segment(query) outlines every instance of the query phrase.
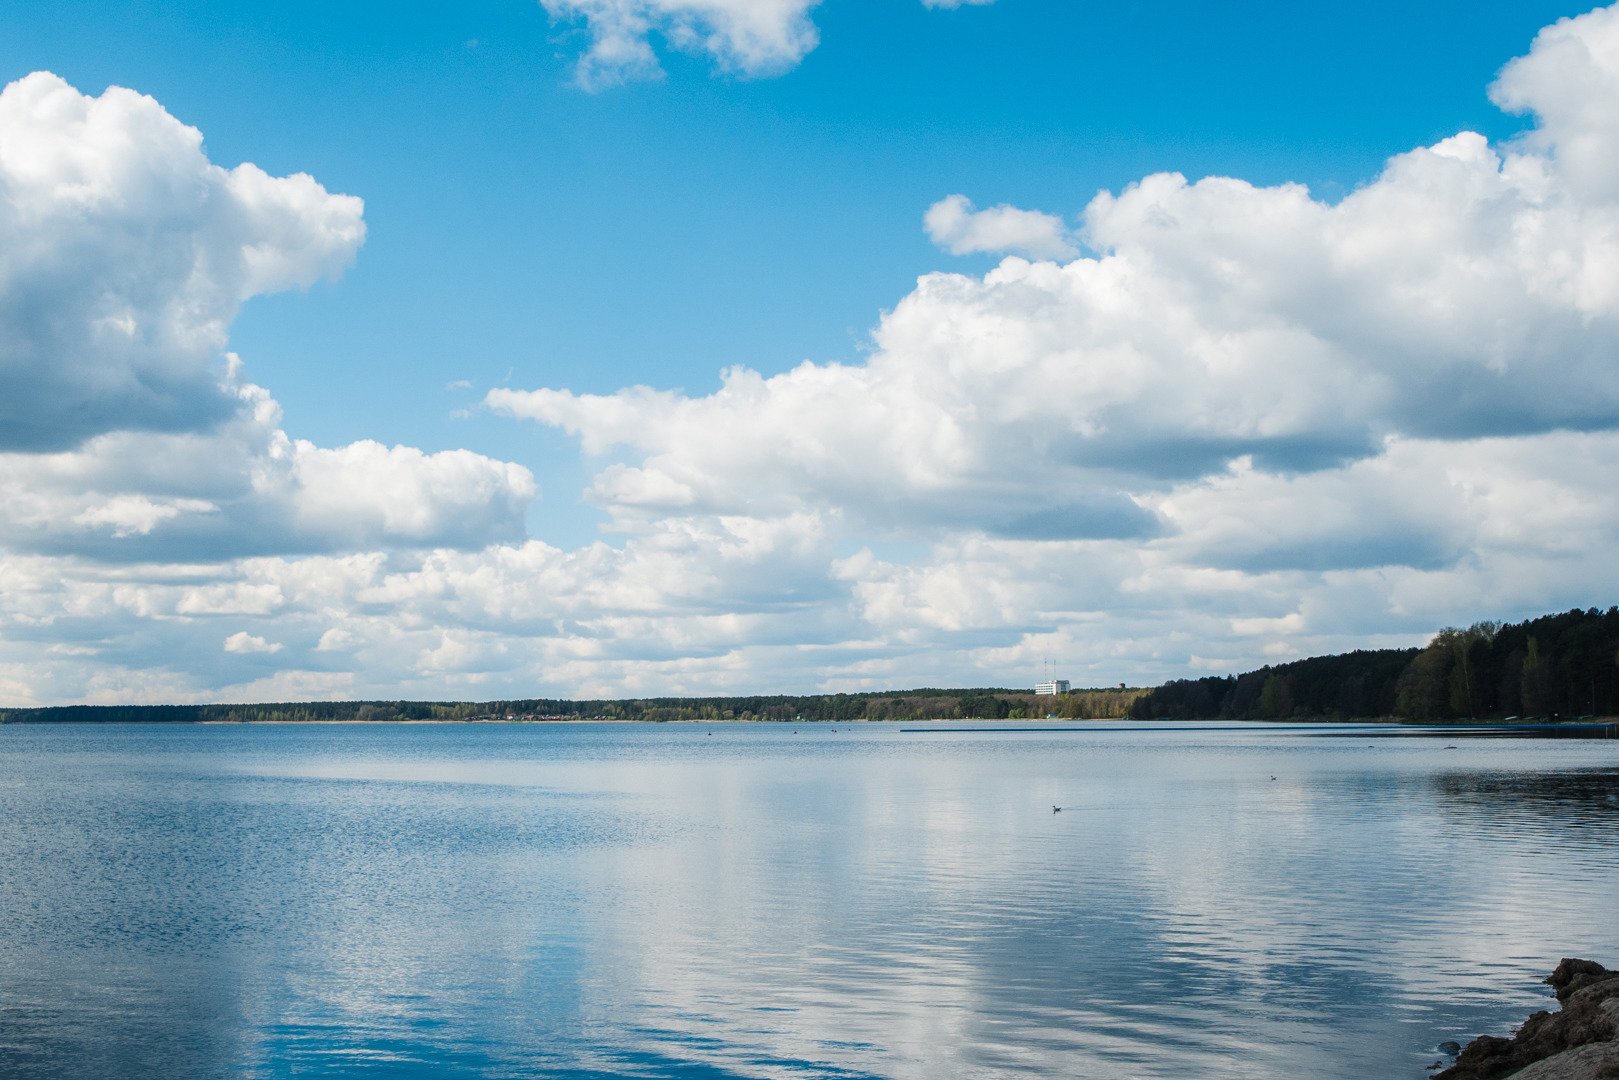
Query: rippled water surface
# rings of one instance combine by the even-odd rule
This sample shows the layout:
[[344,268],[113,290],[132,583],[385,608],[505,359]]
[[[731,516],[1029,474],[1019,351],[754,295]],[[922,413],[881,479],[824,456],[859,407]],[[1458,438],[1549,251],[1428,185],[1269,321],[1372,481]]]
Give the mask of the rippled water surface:
[[906,731],[891,725],[573,725],[0,727],[0,1076],[723,1076],[1422,1077],[1443,1040],[1508,1029],[1548,999],[1538,980],[1565,954],[1619,962],[1619,742],[1359,737],[1267,728]]

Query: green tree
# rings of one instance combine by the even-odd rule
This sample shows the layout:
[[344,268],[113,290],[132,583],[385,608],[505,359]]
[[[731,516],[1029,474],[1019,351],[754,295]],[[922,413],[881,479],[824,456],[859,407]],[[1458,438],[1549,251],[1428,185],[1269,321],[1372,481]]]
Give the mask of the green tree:
[[1267,678],[1261,691],[1259,704],[1262,715],[1268,718],[1286,718],[1294,713],[1294,696],[1290,680],[1285,676],[1273,673]]
[[1399,717],[1416,720],[1431,720],[1443,718],[1447,714],[1450,692],[1450,669],[1453,657],[1450,648],[1437,639],[1411,661],[1397,683],[1395,711]]
[[1534,636],[1529,636],[1520,681],[1522,714],[1528,716],[1539,716],[1551,712],[1551,692],[1550,665],[1542,656],[1538,639]]
[[1476,665],[1475,656],[1494,638],[1500,627],[1500,623],[1480,622],[1465,630],[1446,628],[1440,631],[1434,644],[1448,651],[1451,660],[1448,699],[1449,711],[1452,716],[1475,717],[1479,711],[1474,676]]

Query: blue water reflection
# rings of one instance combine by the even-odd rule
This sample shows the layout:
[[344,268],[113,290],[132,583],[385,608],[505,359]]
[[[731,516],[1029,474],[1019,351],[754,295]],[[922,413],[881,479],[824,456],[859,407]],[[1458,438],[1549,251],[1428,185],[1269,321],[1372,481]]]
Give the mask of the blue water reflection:
[[649,725],[0,728],[0,1076],[826,1076],[1057,1075],[1077,1077],[1422,1076],[1440,1041],[1511,1026],[1546,999],[1538,980],[1563,954],[1619,960],[1619,742],[1332,738],[1269,728],[908,733],[889,725]]

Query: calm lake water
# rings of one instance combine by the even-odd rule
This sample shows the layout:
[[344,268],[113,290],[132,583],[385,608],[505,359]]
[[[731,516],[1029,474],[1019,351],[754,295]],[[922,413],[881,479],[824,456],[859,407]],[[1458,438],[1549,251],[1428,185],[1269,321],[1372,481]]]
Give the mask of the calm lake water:
[[1539,981],[1564,954],[1619,962],[1619,742],[1386,737],[1255,727],[968,732],[883,725],[573,725],[0,727],[0,1076],[337,1077],[694,1076],[1424,1077],[1441,1041],[1509,1029],[1550,998]]

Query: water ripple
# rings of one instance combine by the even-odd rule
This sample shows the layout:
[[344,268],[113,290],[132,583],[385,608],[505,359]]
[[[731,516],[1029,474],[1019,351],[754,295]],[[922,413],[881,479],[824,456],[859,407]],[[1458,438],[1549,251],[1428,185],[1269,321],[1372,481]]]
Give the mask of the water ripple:
[[1498,740],[1447,752],[1439,739],[1315,739],[1272,729],[1094,730],[915,737],[888,726],[700,726],[169,728],[0,729],[0,1075],[355,1076],[935,1077],[942,1075],[1419,1077],[1441,1040],[1506,1029],[1546,998],[1538,980],[1560,955],[1613,956],[1618,916],[1619,764],[1613,744]]

